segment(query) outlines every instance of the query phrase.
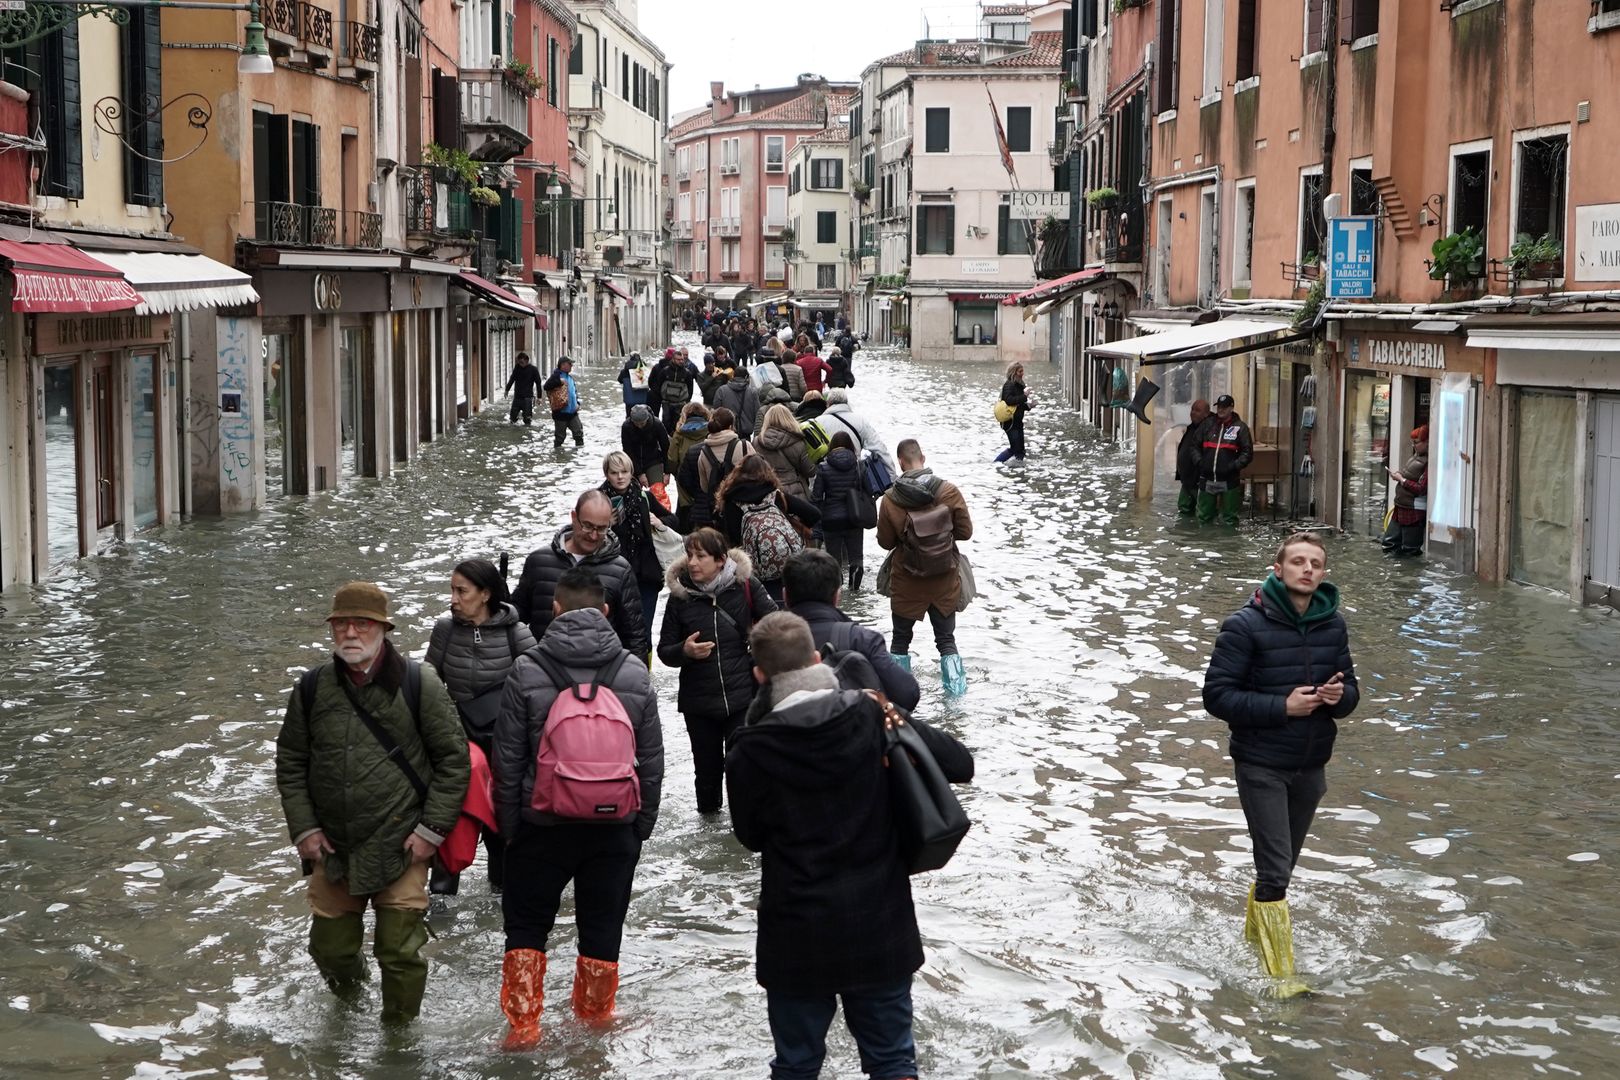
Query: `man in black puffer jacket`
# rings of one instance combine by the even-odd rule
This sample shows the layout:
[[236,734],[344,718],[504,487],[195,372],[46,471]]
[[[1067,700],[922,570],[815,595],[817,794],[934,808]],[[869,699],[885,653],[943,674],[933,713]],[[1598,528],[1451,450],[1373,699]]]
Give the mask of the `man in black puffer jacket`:
[[1257,881],[1250,896],[1244,936],[1259,944],[1266,973],[1290,980],[1285,987],[1304,988],[1291,981],[1294,973],[1286,890],[1317,806],[1326,790],[1324,768],[1331,756],[1337,731],[1336,720],[1348,716],[1358,706],[1359,692],[1336,587],[1324,581],[1326,554],[1322,539],[1312,532],[1290,534],[1277,551],[1272,571],[1245,607],[1225,620],[1217,638],[1202,691],[1206,711],[1228,724],[1239,795],[1253,844]]
[[558,580],[577,564],[594,570],[606,591],[611,621],[624,647],[634,656],[645,658],[650,654],[650,637],[641,608],[639,585],[634,571],[619,551],[619,544],[612,532],[612,502],[598,488],[581,493],[571,516],[571,525],[560,529],[549,546],[531,552],[524,564],[519,583],[512,594],[512,603],[537,640],[541,639],[552,618],[552,600]]

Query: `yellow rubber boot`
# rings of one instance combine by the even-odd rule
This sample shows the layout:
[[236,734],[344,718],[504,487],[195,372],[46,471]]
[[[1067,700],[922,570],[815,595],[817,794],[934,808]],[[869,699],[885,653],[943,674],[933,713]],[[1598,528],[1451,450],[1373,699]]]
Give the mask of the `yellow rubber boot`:
[[1290,998],[1309,991],[1308,986],[1296,977],[1292,940],[1292,926],[1286,899],[1268,902],[1250,901],[1257,936],[1262,971],[1278,981],[1271,990],[1272,997]]
[[1251,885],[1248,896],[1244,926],[1244,940],[1252,944],[1259,944],[1259,933],[1255,910],[1255,886]]

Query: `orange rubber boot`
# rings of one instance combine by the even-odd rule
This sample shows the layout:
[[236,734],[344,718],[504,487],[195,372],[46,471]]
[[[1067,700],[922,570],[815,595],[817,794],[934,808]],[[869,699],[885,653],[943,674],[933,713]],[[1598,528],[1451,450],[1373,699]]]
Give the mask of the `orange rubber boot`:
[[534,1049],[540,1041],[540,1020],[544,998],[543,980],[547,964],[547,954],[543,951],[527,949],[514,949],[505,953],[500,997],[502,1009],[510,1024],[510,1028],[503,1042],[502,1049],[508,1051],[521,1051]]
[[577,960],[572,995],[572,1005],[577,1016],[589,1022],[605,1022],[610,1018],[614,1007],[619,979],[617,963],[580,956]]

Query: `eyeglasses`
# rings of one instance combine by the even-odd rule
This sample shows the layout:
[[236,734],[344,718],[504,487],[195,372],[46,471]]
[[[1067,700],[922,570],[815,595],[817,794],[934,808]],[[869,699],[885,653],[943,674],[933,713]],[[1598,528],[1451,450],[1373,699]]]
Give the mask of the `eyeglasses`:
[[334,633],[339,634],[347,632],[362,634],[369,632],[373,627],[380,625],[374,620],[367,618],[333,618],[328,621]]
[[579,518],[576,522],[576,526],[579,532],[591,535],[600,535],[611,529],[611,522],[600,524],[593,523]]

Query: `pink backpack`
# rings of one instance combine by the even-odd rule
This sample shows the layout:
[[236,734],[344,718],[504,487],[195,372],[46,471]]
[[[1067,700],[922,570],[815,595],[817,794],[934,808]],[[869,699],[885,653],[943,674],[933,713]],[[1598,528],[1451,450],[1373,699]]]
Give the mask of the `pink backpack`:
[[530,806],[533,810],[566,819],[618,824],[632,818],[641,808],[639,779],[636,773],[636,734],[625,707],[611,685],[630,654],[626,651],[595,673],[590,682],[580,683],[552,659],[536,650],[531,654],[560,692],[547,714],[539,745]]

